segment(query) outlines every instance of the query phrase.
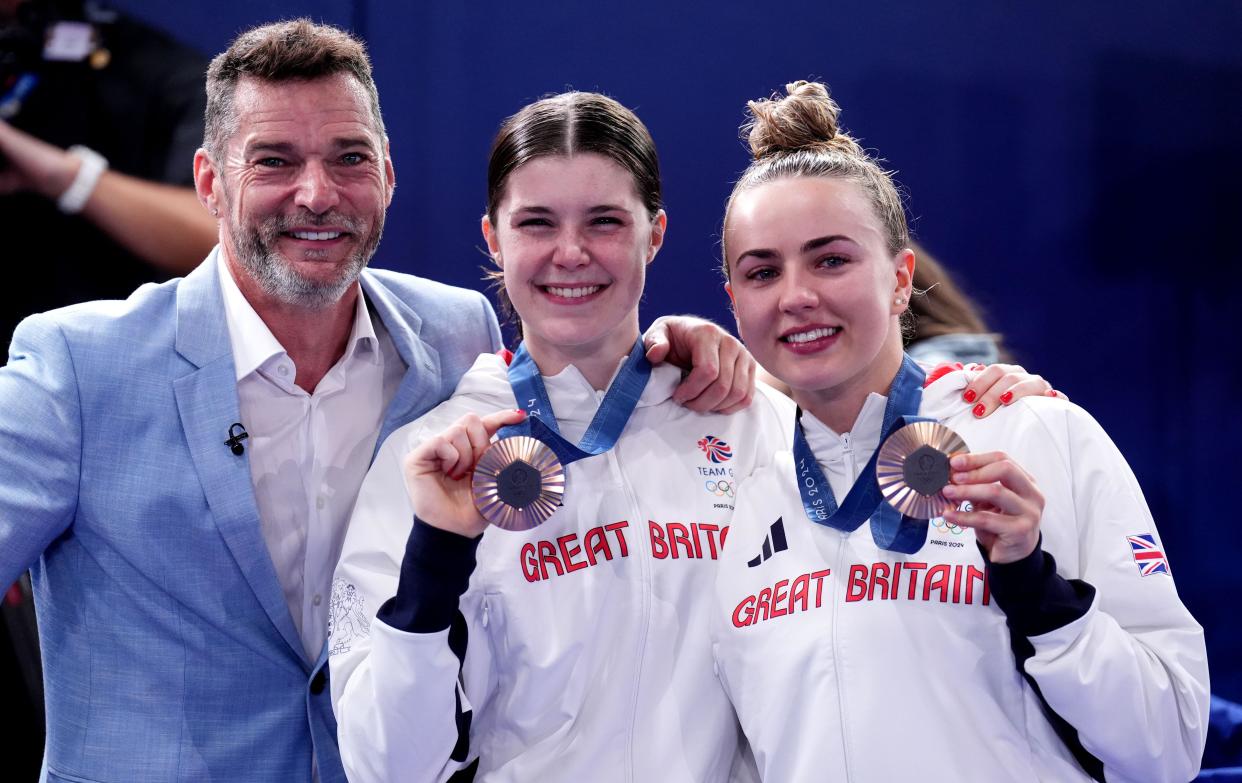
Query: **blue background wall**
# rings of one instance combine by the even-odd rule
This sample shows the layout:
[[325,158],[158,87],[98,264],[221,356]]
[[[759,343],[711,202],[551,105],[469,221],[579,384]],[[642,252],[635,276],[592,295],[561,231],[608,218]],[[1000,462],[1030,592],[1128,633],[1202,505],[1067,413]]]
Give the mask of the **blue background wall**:
[[693,311],[731,324],[715,267],[721,206],[746,157],[735,133],[745,103],[797,78],[822,77],[843,107],[843,125],[884,155],[907,191],[916,235],[958,274],[1025,365],[1046,375],[1099,418],[1131,461],[1155,513],[1184,599],[1207,629],[1215,692],[1242,701],[1242,630],[1235,618],[1242,585],[1238,572],[1242,429],[1238,422],[1236,315],[1242,124],[1242,3],[1162,0],[1025,5],[987,1],[717,3],[428,2],[183,0],[175,4],[122,0],[118,4],[210,54],[220,51],[238,29],[275,18],[302,14],[351,28],[370,42],[400,183],[377,264],[477,288],[483,263],[477,220],[483,209],[486,151],[498,121],[533,98],[570,87],[605,91],[641,113],[662,149],[670,236],[651,273],[643,321],[671,311]]

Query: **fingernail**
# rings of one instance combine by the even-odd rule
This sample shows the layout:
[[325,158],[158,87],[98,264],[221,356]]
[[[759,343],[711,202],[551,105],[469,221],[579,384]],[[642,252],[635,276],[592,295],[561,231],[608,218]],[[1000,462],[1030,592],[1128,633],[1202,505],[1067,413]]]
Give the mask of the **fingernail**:
[[969,403],[974,402],[977,396],[976,392],[972,389],[968,388],[962,395],[965,402]]
[[1050,389],[1045,392],[1045,396],[1053,397],[1057,397],[1059,393],[1056,389]]
[[986,411],[985,406],[981,403],[973,407],[972,412],[975,417],[983,417]]
[[966,458],[962,455],[957,455],[950,458],[950,465],[952,468],[959,469],[966,466]]
[[1010,390],[1001,395],[1000,399],[1002,403],[1007,405],[1011,402],[1013,398],[1013,394]]

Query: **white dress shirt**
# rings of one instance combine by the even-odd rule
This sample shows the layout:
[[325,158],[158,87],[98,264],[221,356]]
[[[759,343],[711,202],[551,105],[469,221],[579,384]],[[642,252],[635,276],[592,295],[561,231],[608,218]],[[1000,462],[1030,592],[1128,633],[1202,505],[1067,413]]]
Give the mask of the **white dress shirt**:
[[263,536],[308,660],[316,659],[327,636],[328,601],[332,576],[359,488],[367,471],[386,409],[407,369],[382,322],[369,314],[363,295],[358,296],[353,326],[343,355],[311,394],[295,385],[296,365],[240,291],[221,256],[219,271],[238,387],[241,421],[250,437],[245,442]]

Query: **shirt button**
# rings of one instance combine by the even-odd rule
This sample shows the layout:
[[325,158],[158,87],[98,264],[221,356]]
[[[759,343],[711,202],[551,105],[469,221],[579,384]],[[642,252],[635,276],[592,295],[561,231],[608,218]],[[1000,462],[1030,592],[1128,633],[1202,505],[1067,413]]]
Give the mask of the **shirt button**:
[[319,510],[323,510],[326,505],[326,499],[322,496],[318,496],[316,500],[316,508]]
[[283,364],[278,366],[278,373],[283,376],[287,376],[289,372],[288,366]]
[[322,598],[320,594],[315,594],[313,597],[312,602],[314,606],[319,606],[322,602]]

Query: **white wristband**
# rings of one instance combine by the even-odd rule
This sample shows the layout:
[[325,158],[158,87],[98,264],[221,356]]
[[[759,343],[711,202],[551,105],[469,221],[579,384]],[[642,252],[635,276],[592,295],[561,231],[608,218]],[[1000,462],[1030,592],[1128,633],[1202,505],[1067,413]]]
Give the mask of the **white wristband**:
[[76,145],[69,148],[68,152],[80,160],[81,164],[72,183],[57,199],[57,205],[60,211],[66,214],[77,214],[83,209],[96,187],[100,177],[108,167],[108,161],[100,154],[85,146]]

